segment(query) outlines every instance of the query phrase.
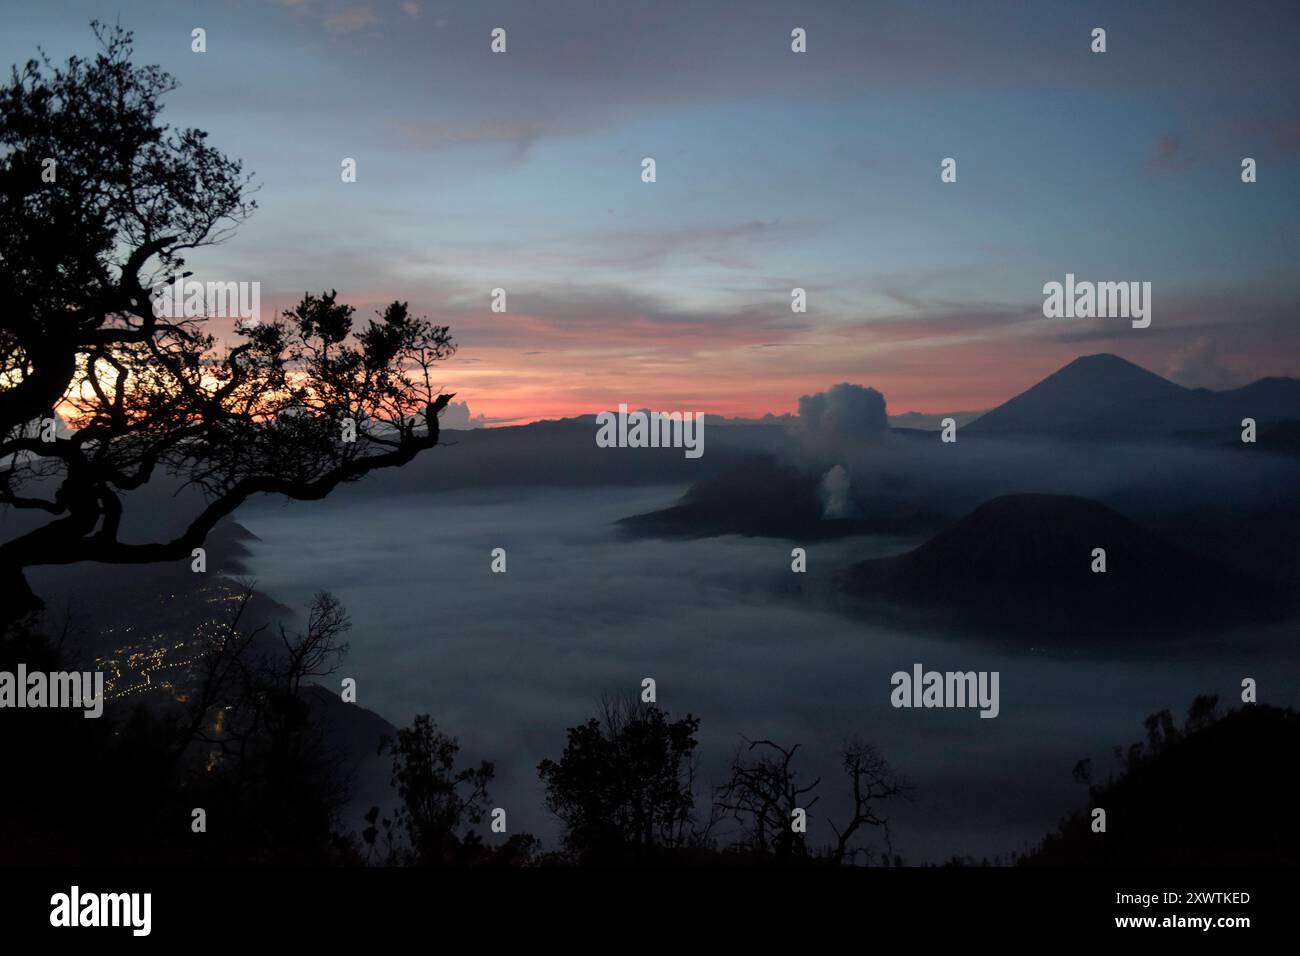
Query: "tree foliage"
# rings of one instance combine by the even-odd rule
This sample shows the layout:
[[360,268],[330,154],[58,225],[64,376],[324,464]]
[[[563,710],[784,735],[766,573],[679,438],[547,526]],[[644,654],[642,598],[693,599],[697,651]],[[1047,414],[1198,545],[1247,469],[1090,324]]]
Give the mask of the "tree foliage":
[[568,729],[566,746],[559,761],[543,760],[537,769],[546,791],[546,806],[563,822],[565,846],[580,859],[594,861],[640,855],[685,846],[690,838],[694,805],[693,784],[699,719],[689,715],[673,722],[661,708],[636,701],[606,703],[603,716]]
[[[42,57],[15,69],[0,93],[0,350],[0,504],[41,516],[41,522],[0,545],[0,618],[11,620],[39,605],[22,572],[33,565],[93,561],[132,563],[186,559],[216,523],[257,492],[314,500],[376,468],[402,465],[438,442],[438,414],[450,399],[433,380],[433,366],[455,351],[447,328],[413,316],[406,303],[394,302],[362,324],[334,291],[308,295],[280,316],[217,337],[206,316],[167,318],[154,308],[157,289],[185,275],[186,255],[226,239],[255,210],[250,176],[194,129],[175,129],[161,121],[162,101],[176,84],[160,67],[133,65],[131,33],[95,24],[100,52],[59,66]],[[120,537],[126,497],[162,472],[203,491],[205,504],[183,529],[165,540],[135,543]],[[56,415],[70,426],[47,441]]]

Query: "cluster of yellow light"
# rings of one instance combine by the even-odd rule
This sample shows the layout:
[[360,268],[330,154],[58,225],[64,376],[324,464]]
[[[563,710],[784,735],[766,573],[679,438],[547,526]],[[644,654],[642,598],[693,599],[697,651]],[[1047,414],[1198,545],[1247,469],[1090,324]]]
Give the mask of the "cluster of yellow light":
[[[108,699],[118,699],[152,690],[170,692],[175,690],[175,682],[163,679],[163,672],[190,668],[202,662],[205,655],[204,648],[215,642],[222,642],[227,629],[226,622],[214,619],[197,625],[193,636],[198,647],[194,653],[188,656],[177,655],[191,643],[187,639],[164,644],[165,634],[159,631],[142,642],[117,648],[108,658],[96,658],[96,668],[105,671],[105,694]],[[137,681],[119,690],[117,685],[130,677],[139,677]]]

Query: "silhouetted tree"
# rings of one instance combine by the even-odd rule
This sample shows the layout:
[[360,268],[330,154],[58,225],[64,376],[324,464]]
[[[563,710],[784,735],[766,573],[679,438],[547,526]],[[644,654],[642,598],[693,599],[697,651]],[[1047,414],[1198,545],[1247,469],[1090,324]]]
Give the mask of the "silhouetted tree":
[[842,826],[830,821],[837,838],[830,852],[830,858],[833,863],[853,862],[859,855],[867,852],[866,848],[854,846],[853,840],[863,827],[880,828],[884,835],[887,855],[892,852],[887,821],[877,813],[879,802],[898,797],[908,798],[913,788],[896,774],[874,746],[856,738],[841,749],[841,770],[850,783],[852,801],[850,817]]
[[799,744],[787,749],[769,740],[755,740],[738,749],[732,763],[730,779],[715,793],[714,810],[730,816],[741,826],[741,836],[733,843],[736,848],[760,855],[770,854],[782,860],[808,856],[805,835],[793,831],[792,822],[796,809],[810,810],[820,798],[812,794],[820,782],[820,777],[805,785],[799,785],[797,772],[792,766]]
[[[396,739],[385,744],[393,755],[392,781],[403,804],[391,819],[391,826],[405,833],[406,847],[389,838],[389,863],[414,863],[418,865],[437,865],[472,862],[481,855],[482,841],[469,827],[481,822],[487,808],[488,796],[487,788],[495,774],[494,765],[484,760],[476,767],[457,769],[456,763],[460,748],[457,740],[441,732],[428,715],[418,715],[411,727],[400,729]],[[366,842],[374,847],[373,827],[379,812],[376,807],[366,819],[372,829],[366,833]]]
[[[245,633],[234,628],[210,656],[234,663],[224,670],[210,667],[186,726],[196,728],[180,762],[187,776],[187,787],[212,794],[219,811],[215,815],[226,831],[237,825],[252,863],[260,859],[323,862],[331,860],[340,844],[338,813],[347,797],[346,781],[314,715],[303,682],[334,673],[348,649],[342,638],[351,626],[346,612],[332,595],[325,591],[315,595],[308,612],[306,630],[292,635],[281,625],[276,643],[258,641],[262,628]],[[214,675],[218,686],[209,687]]]
[[605,701],[603,716],[567,730],[567,744],[559,761],[542,760],[537,769],[545,787],[547,807],[564,823],[564,841],[568,850],[581,862],[601,862],[651,857],[658,851],[684,847],[692,841],[693,788],[699,719],[690,715],[674,722],[656,705],[630,701]]
[[[1088,786],[1088,804],[1065,818],[1036,848],[1019,859],[1023,864],[1135,866],[1290,865],[1300,851],[1300,826],[1294,809],[1300,799],[1300,714],[1291,709],[1254,704],[1220,714],[1215,696],[1199,696],[1192,702],[1183,725],[1178,727],[1167,710],[1146,718],[1147,741],[1114,748],[1117,769],[1102,780],[1095,780],[1089,761],[1079,761],[1074,779]],[[1105,810],[1105,831],[1094,830],[1094,809]]]
[[848,819],[840,825],[828,820],[836,841],[823,851],[810,848],[805,834],[793,828],[796,810],[810,811],[819,801],[820,776],[803,784],[794,765],[799,745],[786,748],[770,740],[755,740],[738,749],[732,763],[730,779],[715,792],[714,815],[729,816],[740,825],[739,837],[732,841],[732,848],[760,859],[768,857],[777,862],[788,863],[818,860],[835,864],[852,863],[867,850],[854,842],[864,827],[880,828],[885,834],[888,850],[888,828],[886,819],[878,814],[878,803],[891,798],[908,796],[912,788],[896,775],[874,746],[857,739],[846,744],[840,751],[841,770],[848,781],[851,811]]
[[[102,47],[92,60],[74,57],[60,68],[44,58],[27,62],[0,91],[0,379],[0,504],[44,515],[43,523],[0,545],[0,624],[40,606],[22,571],[34,565],[88,561],[135,563],[187,559],[216,523],[257,492],[314,500],[376,468],[402,465],[438,442],[438,413],[453,396],[436,392],[431,367],[455,351],[446,328],[412,316],[405,303],[393,302],[362,328],[354,328],[353,308],[338,302],[334,291],[308,296],[278,319],[240,328],[232,346],[205,331],[205,318],[164,318],[154,313],[154,289],[184,275],[185,253],[226,238],[256,208],[242,167],[207,144],[205,132],[160,123],[161,99],[176,87],[173,78],[156,66],[133,66],[131,33],[93,24]],[[125,496],[161,471],[201,489],[207,501],[183,530],[167,540],[131,544],[119,538]],[[50,435],[56,413],[65,416],[73,432]],[[355,429],[355,440],[343,440],[344,428]]]

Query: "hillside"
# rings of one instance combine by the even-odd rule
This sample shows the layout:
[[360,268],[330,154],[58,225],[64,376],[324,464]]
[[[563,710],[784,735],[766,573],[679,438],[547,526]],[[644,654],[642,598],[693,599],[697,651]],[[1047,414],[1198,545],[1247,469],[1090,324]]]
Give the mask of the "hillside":
[[[1166,712],[1148,719],[1148,739],[1127,749],[1119,776],[1091,785],[1087,807],[1072,814],[1021,861],[1022,865],[1090,866],[1294,865],[1300,851],[1300,827],[1294,810],[1300,797],[1300,715],[1293,710],[1261,705],[1249,705],[1217,719],[1211,714],[1176,729]],[[1106,833],[1092,832],[1092,807],[1106,810]]]
[[[1120,633],[1217,625],[1277,617],[1291,604],[1282,587],[1247,574],[1214,559],[1195,555],[1153,534],[1098,502],[1073,496],[1013,495],[992,499],[908,554],[858,563],[849,571],[847,588],[853,594],[925,610],[952,612],[966,622],[1008,629],[1036,628],[1103,639]],[[1107,571],[1095,574],[1091,569],[1095,547],[1106,550]]]

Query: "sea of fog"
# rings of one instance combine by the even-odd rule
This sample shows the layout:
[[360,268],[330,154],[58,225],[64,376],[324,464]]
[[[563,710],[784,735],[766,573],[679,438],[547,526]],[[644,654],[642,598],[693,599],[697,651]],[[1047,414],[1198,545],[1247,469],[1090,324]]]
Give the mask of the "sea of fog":
[[[911,631],[838,614],[816,597],[789,592],[791,541],[730,536],[688,541],[628,540],[611,522],[673,504],[683,488],[471,491],[391,498],[344,495],[308,504],[263,503],[241,510],[237,519],[257,536],[248,567],[260,590],[300,611],[318,590],[334,591],[351,613],[350,653],[330,687],[346,676],[357,679],[359,703],[401,726],[423,712],[460,740],[464,760],[496,762],[491,804],[507,808],[510,831],[529,830],[554,847],[556,832],[535,773],[540,758],[561,756],[566,728],[596,714],[602,697],[638,691],[643,677],[655,678],[659,704],[673,714],[701,717],[698,804],[705,806],[743,736],[800,745],[799,764],[808,778],[822,776],[821,801],[810,814],[810,837],[832,839],[823,814],[843,817],[844,791],[834,755],[841,742],[856,735],[868,740],[916,787],[912,800],[881,807],[891,823],[893,849],[911,863],[1008,854],[1034,843],[1087,794],[1070,776],[1077,759],[1090,756],[1103,774],[1112,765],[1111,746],[1141,739],[1143,717],[1166,706],[1180,719],[1198,692],[1236,701],[1242,676],[1256,677],[1264,701],[1296,705],[1300,663],[1258,649],[1175,661],[1148,654],[1108,661],[1029,650],[996,650],[952,636]],[[890,705],[891,675],[918,662],[928,669],[1000,671],[1000,715],[986,720],[972,710],[896,709]],[[906,541],[860,538],[810,545],[808,579],[821,578],[852,560],[898,552]],[[490,573],[493,548],[507,549],[507,573]],[[373,801],[374,783],[357,798],[357,815]]]

